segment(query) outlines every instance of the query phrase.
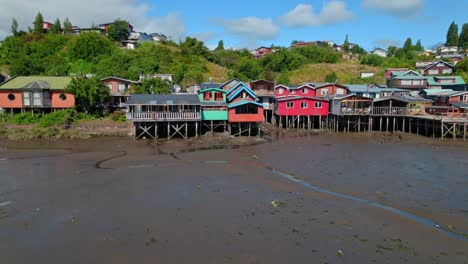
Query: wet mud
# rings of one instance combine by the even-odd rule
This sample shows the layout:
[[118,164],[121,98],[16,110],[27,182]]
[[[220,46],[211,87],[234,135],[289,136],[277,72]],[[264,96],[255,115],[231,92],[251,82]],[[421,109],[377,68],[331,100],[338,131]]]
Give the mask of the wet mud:
[[278,135],[265,144],[232,142],[227,145],[183,141],[161,142],[138,141],[120,138],[108,138],[79,141],[14,143],[0,141],[0,263],[341,263],[468,263],[468,194],[466,188],[468,184],[468,146],[463,143],[449,143],[414,137],[382,135],[361,136],[351,135],[310,135],[292,136]]

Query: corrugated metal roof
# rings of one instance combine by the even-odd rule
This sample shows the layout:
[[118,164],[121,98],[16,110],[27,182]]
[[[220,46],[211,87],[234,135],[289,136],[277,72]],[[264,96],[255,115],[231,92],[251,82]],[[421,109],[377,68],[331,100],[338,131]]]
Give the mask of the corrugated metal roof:
[[[464,79],[460,76],[429,76],[427,77],[428,85],[461,85],[465,84],[465,83]],[[436,78],[441,79],[455,79],[455,83],[440,83],[435,80]]]
[[451,105],[461,108],[468,109],[468,103],[458,102],[452,102]]
[[130,98],[126,103],[128,105],[201,105],[198,95],[194,94],[171,94],[167,95],[147,94],[133,94]]
[[408,91],[403,89],[397,88],[383,88],[373,87],[369,87],[366,85],[346,85],[351,93],[362,92],[374,93],[387,92],[405,92]]
[[65,89],[70,82],[72,78],[70,77],[45,76],[44,76],[17,76],[7,81],[0,85],[0,89],[16,89],[38,87],[48,87],[45,89]]

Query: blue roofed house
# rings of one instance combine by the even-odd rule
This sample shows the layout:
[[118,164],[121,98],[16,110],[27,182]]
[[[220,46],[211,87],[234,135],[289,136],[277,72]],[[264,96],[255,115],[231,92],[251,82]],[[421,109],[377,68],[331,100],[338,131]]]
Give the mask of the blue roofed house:
[[428,76],[427,79],[427,88],[430,89],[451,89],[455,91],[464,91],[468,88],[464,80],[461,76]]
[[374,85],[370,85],[365,84],[361,85],[344,85],[347,86],[349,90],[349,94],[354,94],[354,95],[366,97],[376,99],[383,97],[394,95],[401,96],[406,95],[410,95],[410,91],[408,90],[397,88],[389,88],[373,84]]
[[389,78],[387,78],[387,86],[390,87],[405,89],[412,90],[416,90],[418,91],[427,87],[427,80],[426,76],[424,76],[417,72],[412,70],[409,70],[402,73],[398,72],[392,72]]

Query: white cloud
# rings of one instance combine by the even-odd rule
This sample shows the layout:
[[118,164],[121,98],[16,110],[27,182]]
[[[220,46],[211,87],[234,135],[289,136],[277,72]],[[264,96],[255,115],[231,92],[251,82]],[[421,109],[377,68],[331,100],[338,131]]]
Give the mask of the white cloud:
[[83,0],[79,1],[71,0],[37,0],[33,1],[29,0],[0,0],[0,39],[10,34],[11,22],[14,16],[19,22],[20,29],[27,30],[28,26],[32,27],[32,23],[39,10],[43,15],[46,21],[54,22],[57,17],[63,22],[67,16],[73,24],[82,27],[88,27],[94,24],[99,24],[113,21],[118,18],[129,21],[134,26],[135,30],[149,33],[158,32],[166,34],[176,40],[186,35],[186,28],[182,17],[177,13],[170,13],[161,17],[152,17],[149,15],[150,7],[139,0]]
[[271,40],[276,38],[279,32],[279,27],[275,24],[271,18],[264,19],[256,17],[246,17],[232,20],[218,19],[213,22],[223,26],[228,33],[239,36],[243,39],[244,45],[251,47],[256,45],[259,40]]
[[194,37],[198,40],[205,42],[205,43],[213,39],[217,36],[217,34],[213,32],[201,32],[193,35],[193,37]]
[[313,6],[308,4],[298,4],[295,8],[279,18],[284,25],[294,27],[317,26],[321,25],[332,24],[348,20],[353,17],[353,13],[346,9],[346,5],[344,2],[337,0],[332,0],[332,1],[325,3],[320,13],[316,14],[314,12]]
[[403,18],[408,18],[413,17],[417,15],[421,12],[425,5],[425,0],[369,0],[365,0],[361,3],[363,7],[367,8],[380,10],[391,15]]

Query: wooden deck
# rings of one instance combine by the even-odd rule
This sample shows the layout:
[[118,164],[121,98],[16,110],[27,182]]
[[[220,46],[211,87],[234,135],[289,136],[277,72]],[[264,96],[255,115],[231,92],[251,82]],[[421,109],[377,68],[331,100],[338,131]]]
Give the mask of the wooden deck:
[[135,121],[140,122],[140,121],[149,122],[156,122],[179,121],[201,121],[201,113],[197,112],[130,112],[126,114],[127,120],[135,122]]

